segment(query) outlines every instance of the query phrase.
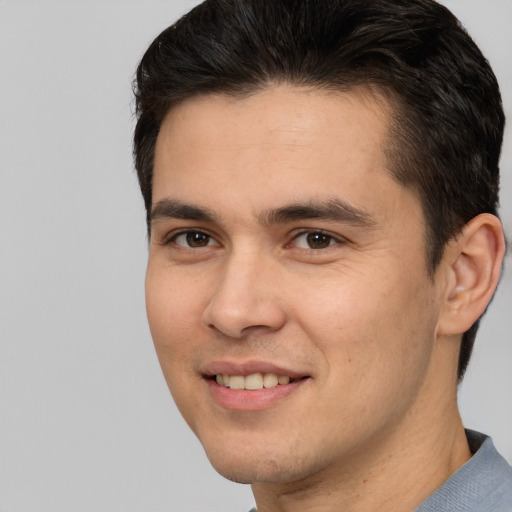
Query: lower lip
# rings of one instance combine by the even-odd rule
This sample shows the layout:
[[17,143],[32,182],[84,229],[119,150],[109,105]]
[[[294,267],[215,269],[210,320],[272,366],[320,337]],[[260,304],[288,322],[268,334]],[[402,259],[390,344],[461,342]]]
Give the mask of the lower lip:
[[294,393],[306,383],[310,379],[301,379],[285,385],[280,385],[270,388],[265,388],[258,390],[235,390],[219,385],[214,379],[205,379],[212,397],[216,403],[225,409],[236,411],[255,411],[267,409],[278,402],[288,397]]

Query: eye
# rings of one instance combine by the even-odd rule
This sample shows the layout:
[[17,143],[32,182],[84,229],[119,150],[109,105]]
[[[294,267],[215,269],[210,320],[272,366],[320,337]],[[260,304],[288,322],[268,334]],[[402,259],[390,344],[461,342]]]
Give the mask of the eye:
[[341,242],[340,240],[329,234],[321,231],[307,231],[309,232],[304,232],[295,237],[293,241],[293,246],[303,249],[311,249],[315,250],[324,249]]
[[216,241],[209,235],[200,231],[188,231],[175,234],[169,241],[179,246],[187,248],[200,248],[214,245],[218,245]]

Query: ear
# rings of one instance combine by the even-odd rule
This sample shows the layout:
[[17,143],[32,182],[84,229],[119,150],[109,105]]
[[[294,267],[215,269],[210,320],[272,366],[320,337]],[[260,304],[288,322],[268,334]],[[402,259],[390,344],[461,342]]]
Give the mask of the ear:
[[447,245],[443,258],[444,267],[448,274],[447,287],[445,291],[444,304],[439,318],[438,329],[438,334],[445,335],[455,335],[465,333],[484,312],[493,295],[498,283],[505,251],[505,241],[501,222],[496,216],[489,214],[480,214],[465,225],[460,235]]

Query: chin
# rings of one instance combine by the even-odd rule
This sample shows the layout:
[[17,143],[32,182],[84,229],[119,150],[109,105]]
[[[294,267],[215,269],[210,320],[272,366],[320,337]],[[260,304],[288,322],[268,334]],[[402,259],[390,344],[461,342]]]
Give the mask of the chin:
[[279,470],[278,466],[273,460],[268,452],[263,454],[261,449],[256,446],[243,445],[233,442],[220,442],[217,440],[210,443],[203,442],[203,446],[210,463],[217,472],[229,480],[239,483],[249,484],[254,482],[263,476],[271,479]]
[[277,463],[271,460],[258,460],[258,461],[243,459],[241,461],[240,457],[234,457],[227,460],[226,453],[221,460],[209,456],[210,462],[217,472],[227,479],[237,483],[248,484],[252,484],[256,482],[275,482],[282,481],[283,477],[282,471]]
[[224,477],[236,483],[251,484],[258,482],[265,483],[286,483],[299,480],[310,474],[320,470],[313,459],[283,443],[278,447],[265,446],[264,448],[255,446],[242,446],[234,444],[228,446],[217,444],[212,448],[203,444],[208,458],[215,470]]

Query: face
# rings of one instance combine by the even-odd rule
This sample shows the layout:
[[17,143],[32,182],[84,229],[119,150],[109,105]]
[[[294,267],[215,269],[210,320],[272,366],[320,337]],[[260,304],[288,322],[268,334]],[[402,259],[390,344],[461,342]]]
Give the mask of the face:
[[183,416],[202,443],[213,466],[228,478],[245,482],[288,482],[338,468],[365,454],[429,414],[418,404],[423,400],[434,348],[439,311],[436,287],[426,270],[425,227],[419,200],[391,178],[385,156],[388,112],[385,102],[362,92],[330,93],[280,86],[240,99],[217,95],[188,100],[172,110],[163,123],[157,142],[154,169],[152,230],[146,284],[147,314],[160,363],[173,396]]

